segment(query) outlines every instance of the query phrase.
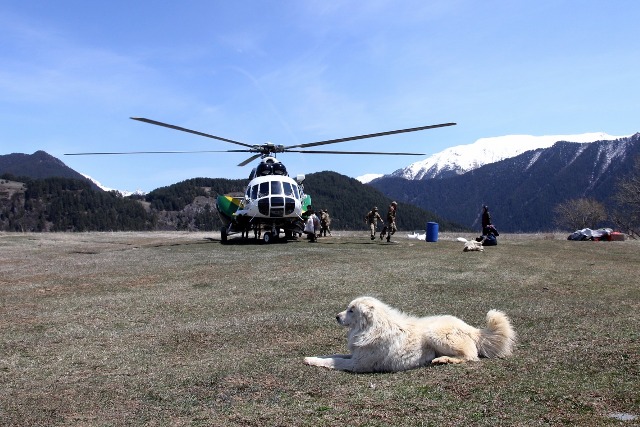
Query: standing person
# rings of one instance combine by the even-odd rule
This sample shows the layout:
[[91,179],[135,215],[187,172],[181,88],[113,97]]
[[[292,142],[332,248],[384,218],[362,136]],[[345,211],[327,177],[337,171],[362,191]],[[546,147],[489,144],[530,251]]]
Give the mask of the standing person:
[[386,229],[387,242],[390,242],[391,237],[397,230],[396,222],[397,206],[397,202],[393,201],[390,205],[388,210],[387,217],[387,225],[383,231],[380,235],[380,239],[382,240],[385,234]]
[[330,227],[331,219],[327,209],[322,209],[321,212],[320,222],[321,224],[320,235],[326,237],[328,231],[329,235],[331,235]]
[[316,242],[317,238],[320,228],[320,221],[319,219],[310,206],[307,210],[307,212],[309,215],[307,220],[305,224],[304,231],[308,236],[310,242]]
[[365,219],[365,223],[369,225],[370,231],[370,236],[371,240],[375,240],[376,231],[378,220],[384,224],[382,218],[378,212],[378,208],[373,206],[373,209],[366,214]]
[[488,235],[490,232],[490,227],[492,224],[488,206],[484,204],[483,208],[481,220],[482,226],[482,235]]

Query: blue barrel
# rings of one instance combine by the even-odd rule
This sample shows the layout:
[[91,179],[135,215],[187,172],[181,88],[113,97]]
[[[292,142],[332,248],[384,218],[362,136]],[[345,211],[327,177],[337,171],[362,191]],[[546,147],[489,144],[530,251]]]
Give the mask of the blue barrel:
[[438,240],[438,223],[432,222],[428,222],[426,226],[426,242],[437,242]]

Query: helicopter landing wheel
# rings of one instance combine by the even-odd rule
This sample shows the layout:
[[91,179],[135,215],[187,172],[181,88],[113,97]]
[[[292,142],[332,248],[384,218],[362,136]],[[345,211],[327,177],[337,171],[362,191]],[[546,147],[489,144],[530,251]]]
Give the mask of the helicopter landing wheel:
[[227,229],[226,227],[222,227],[221,230],[221,243],[226,243],[227,241],[228,236]]
[[263,235],[263,242],[266,244],[272,243],[271,242],[273,238],[273,234],[272,236],[271,232],[265,232]]

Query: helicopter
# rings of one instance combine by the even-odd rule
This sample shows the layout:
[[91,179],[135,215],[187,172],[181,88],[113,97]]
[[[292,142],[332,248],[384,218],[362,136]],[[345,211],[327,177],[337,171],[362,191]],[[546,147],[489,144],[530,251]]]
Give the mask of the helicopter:
[[305,193],[303,183],[305,175],[297,175],[295,179],[290,177],[284,164],[276,158],[276,154],[285,153],[362,155],[426,155],[420,153],[318,150],[307,150],[307,148],[349,141],[424,130],[456,125],[456,123],[445,123],[341,138],[287,146],[269,143],[254,145],[142,117],[130,117],[134,120],[214,139],[244,147],[244,149],[183,151],[149,151],[70,153],[64,155],[154,154],[240,152],[255,153],[237,165],[242,167],[260,158],[260,163],[250,172],[248,185],[244,194],[232,194],[218,195],[216,199],[216,209],[223,224],[221,228],[221,242],[226,243],[230,235],[240,233],[248,235],[250,229],[265,243],[270,243],[282,234],[287,238],[302,234],[305,222],[311,212],[311,196]]

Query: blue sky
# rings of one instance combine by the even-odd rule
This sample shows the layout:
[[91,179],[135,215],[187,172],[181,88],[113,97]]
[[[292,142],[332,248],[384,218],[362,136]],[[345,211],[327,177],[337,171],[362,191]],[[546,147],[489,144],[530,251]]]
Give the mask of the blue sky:
[[[0,2],[0,154],[44,150],[112,189],[147,191],[193,177],[245,178],[252,168],[235,166],[249,155],[232,153],[128,156],[63,156],[68,152],[164,150],[227,150],[237,146],[128,119],[132,116],[145,117],[252,144],[267,142],[289,145],[445,122],[457,122],[458,126],[332,145],[322,148],[353,151],[399,151],[432,154],[451,146],[470,143],[480,138],[516,134],[540,135],[603,132],[613,135],[628,135],[640,131],[640,3],[634,0],[608,1],[579,0],[497,1],[448,0],[366,1],[227,1],[197,0],[178,2],[125,1],[93,2],[76,0]],[[389,173],[425,157],[304,155],[286,154],[280,156],[292,175],[330,170],[354,177],[368,173]]]

